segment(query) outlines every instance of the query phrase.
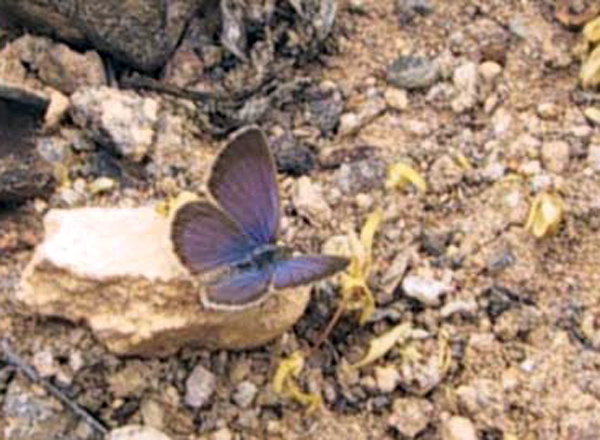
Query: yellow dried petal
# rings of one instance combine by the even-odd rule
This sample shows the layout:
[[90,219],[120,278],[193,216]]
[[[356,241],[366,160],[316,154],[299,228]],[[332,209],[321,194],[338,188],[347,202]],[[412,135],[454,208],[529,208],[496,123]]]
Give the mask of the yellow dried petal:
[[180,194],[173,198],[167,198],[166,200],[159,202],[155,205],[155,211],[160,215],[164,217],[170,217],[172,218],[177,210],[187,203],[198,199],[197,195],[191,192],[187,191],[182,191]]
[[564,204],[560,197],[554,194],[546,193],[541,193],[536,196],[531,206],[525,229],[530,231],[535,237],[540,238],[551,235],[557,232],[563,217],[564,209]]
[[583,62],[580,72],[580,78],[583,88],[592,88],[598,86],[600,83],[600,46],[597,46],[592,52],[588,58],[588,59]]
[[372,257],[372,248],[375,235],[381,223],[383,216],[382,210],[378,209],[369,215],[361,231],[360,238],[352,231],[349,236],[349,241],[352,252],[351,263],[342,278],[342,295],[345,306],[348,310],[361,310],[361,314],[359,318],[359,322],[362,326],[366,323],[375,311],[375,302],[372,293],[367,284],[370,272]]
[[455,157],[456,162],[464,171],[468,171],[473,169],[473,167],[467,157],[460,153],[458,153]]
[[424,178],[413,168],[405,163],[400,162],[391,166],[388,171],[388,177],[386,183],[386,188],[395,188],[402,189],[409,184],[411,184],[417,188],[420,192],[426,192],[427,186]]
[[303,355],[300,351],[296,351],[289,357],[281,361],[273,378],[273,388],[276,393],[283,395],[294,400],[307,407],[308,411],[312,411],[321,406],[322,402],[320,396],[313,394],[303,392],[298,386],[294,379],[301,373],[304,366],[304,359]]
[[410,324],[404,323],[396,326],[387,332],[376,338],[370,342],[369,349],[365,357],[352,366],[355,368],[361,368],[372,363],[387,354],[399,341],[404,340],[409,336],[410,328]]
[[361,231],[360,240],[363,248],[370,259],[373,243],[374,237],[381,223],[383,217],[383,213],[381,209],[378,209],[369,215]]
[[596,43],[600,41],[600,17],[595,18],[595,19],[588,22],[583,29],[583,35],[586,40],[591,43]]
[[375,301],[372,293],[365,280],[347,275],[343,275],[342,280],[342,294],[346,309],[350,311],[360,310],[359,324],[364,325],[370,318],[375,310]]

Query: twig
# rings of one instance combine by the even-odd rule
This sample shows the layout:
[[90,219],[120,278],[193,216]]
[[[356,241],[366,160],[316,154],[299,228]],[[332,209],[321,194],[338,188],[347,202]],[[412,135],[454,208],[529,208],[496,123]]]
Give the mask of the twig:
[[7,340],[3,339],[1,345],[7,362],[17,368],[31,381],[40,385],[50,394],[57,399],[66,407],[85,422],[93,429],[104,436],[108,435],[108,429],[101,423],[97,420],[78,404],[69,398],[61,391],[44,378],[40,377],[33,367],[29,365],[16,353],[12,350]]
[[346,302],[342,301],[333,316],[330,320],[325,329],[319,336],[317,340],[309,350],[306,357],[311,356],[327,338],[335,326],[346,310]]

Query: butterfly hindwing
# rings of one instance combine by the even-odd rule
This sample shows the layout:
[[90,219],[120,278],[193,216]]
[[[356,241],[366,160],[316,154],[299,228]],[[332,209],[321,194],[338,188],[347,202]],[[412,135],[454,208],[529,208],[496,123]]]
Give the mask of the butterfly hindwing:
[[195,201],[185,205],[176,212],[172,227],[172,239],[176,253],[185,266],[193,273],[200,273],[212,270],[245,259],[255,246],[253,242],[241,229],[239,225],[211,203],[204,201]]
[[273,284],[276,289],[281,289],[314,282],[332,275],[346,268],[349,262],[346,258],[326,255],[304,255],[306,256],[295,257],[277,262],[275,265],[273,273]]
[[258,244],[274,243],[277,237],[280,219],[280,206],[275,163],[264,135],[257,127],[249,127],[238,132],[221,152],[214,163],[211,175],[208,182],[208,188],[216,200],[233,219],[241,226],[242,230]]
[[272,274],[268,267],[263,269],[254,269],[242,271],[206,287],[205,296],[209,304],[219,306],[241,307],[256,302],[267,293],[270,285]]

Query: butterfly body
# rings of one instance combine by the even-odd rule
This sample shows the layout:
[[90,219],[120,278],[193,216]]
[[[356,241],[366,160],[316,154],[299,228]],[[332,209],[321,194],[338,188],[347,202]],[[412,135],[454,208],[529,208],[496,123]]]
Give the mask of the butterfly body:
[[268,270],[273,265],[279,261],[282,261],[290,258],[294,251],[289,247],[267,244],[260,247],[252,251],[252,254],[246,259],[234,264],[236,268],[241,270],[262,269]]
[[237,133],[221,152],[215,161],[208,183],[209,190],[216,203],[205,201],[190,202],[178,210],[173,221],[172,236],[175,252],[185,266],[202,280],[203,287],[201,297],[207,307],[233,310],[257,305],[265,299],[270,292],[309,283],[324,278],[344,269],[349,262],[346,258],[323,255],[293,256],[292,248],[276,245],[280,221],[280,202],[275,171],[275,163],[265,138],[259,128],[251,127]]

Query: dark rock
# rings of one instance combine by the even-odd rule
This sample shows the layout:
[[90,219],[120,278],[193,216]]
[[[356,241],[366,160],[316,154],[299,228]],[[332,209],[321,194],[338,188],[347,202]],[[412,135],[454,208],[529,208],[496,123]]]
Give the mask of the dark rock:
[[166,2],[162,0],[136,0],[132,1],[110,0],[99,1],[91,0],[6,0],[0,6],[0,12],[6,13],[16,22],[30,28],[34,31],[54,36],[76,45],[91,45],[140,70],[151,71],[162,66],[174,50],[184,30],[186,23],[195,10],[197,2],[193,0],[175,0]]
[[18,203],[30,198],[50,196],[54,187],[54,180],[51,168],[46,162],[41,159],[34,147],[34,136],[40,121],[40,114],[35,108],[16,101],[0,99],[0,203]]
[[341,93],[336,87],[314,87],[307,90],[308,112],[308,118],[311,123],[319,128],[323,135],[328,135],[338,126],[342,112],[344,108],[344,101]]
[[377,158],[370,159],[343,164],[336,172],[336,180],[341,191],[345,194],[356,194],[360,192],[369,192],[374,189],[382,186],[384,181],[386,171],[384,162]]
[[400,56],[387,68],[387,81],[397,87],[404,89],[419,89],[428,88],[436,82],[439,76],[439,67],[436,62],[423,57],[405,56]]
[[409,23],[419,16],[425,16],[431,14],[434,10],[429,0],[396,0],[396,12],[398,15],[400,24],[404,25]]
[[41,394],[25,380],[19,377],[11,382],[5,396],[2,410],[3,430],[0,434],[6,440],[40,440],[66,438],[66,431],[73,422],[72,416],[64,411],[59,402],[50,397]]
[[316,160],[314,151],[304,144],[298,142],[290,131],[286,131],[285,133],[271,140],[270,144],[273,149],[276,160],[278,171],[296,176],[304,175],[309,173],[316,167]]
[[42,82],[66,94],[71,94],[78,88],[82,86],[98,86],[105,85],[107,81],[102,60],[97,52],[91,51],[83,53],[76,52],[64,44],[58,44],[47,38],[26,35],[12,42],[13,49],[27,66],[29,71],[33,71]]

